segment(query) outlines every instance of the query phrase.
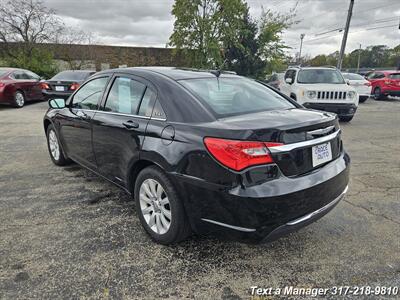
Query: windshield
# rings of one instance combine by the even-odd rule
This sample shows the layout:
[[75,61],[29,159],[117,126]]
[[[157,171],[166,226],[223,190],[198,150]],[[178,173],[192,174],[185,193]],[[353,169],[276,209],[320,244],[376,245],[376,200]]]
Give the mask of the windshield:
[[332,69],[305,69],[299,71],[298,77],[297,79],[298,83],[311,84],[323,83],[334,84],[344,84],[344,80],[341,74],[338,70]]
[[81,72],[67,71],[63,71],[54,76],[51,80],[64,81],[82,81],[84,80],[91,75],[91,72]]
[[297,107],[281,96],[265,86],[253,80],[242,78],[204,78],[200,79],[191,79],[178,81],[187,88],[208,106],[216,114],[220,117],[224,117],[249,113],[263,111],[278,110],[294,108]]
[[342,74],[345,79],[352,80],[364,80],[366,79],[362,76],[358,74],[352,73],[342,73]]

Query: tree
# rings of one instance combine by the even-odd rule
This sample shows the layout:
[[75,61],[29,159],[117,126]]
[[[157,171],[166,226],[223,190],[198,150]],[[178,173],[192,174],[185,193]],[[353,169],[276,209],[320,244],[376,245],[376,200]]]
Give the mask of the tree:
[[51,63],[51,52],[37,49],[37,45],[41,43],[48,43],[56,40],[58,35],[62,32],[63,25],[59,18],[55,15],[54,11],[45,7],[41,1],[31,0],[15,0],[0,3],[0,41],[3,45],[3,55],[9,64],[37,71],[38,67],[37,61],[41,61],[44,63]]
[[176,47],[178,51],[182,51],[187,55],[192,56],[192,65],[196,67],[207,68],[221,66],[224,61],[224,52],[227,45],[237,45],[239,42],[238,33],[242,27],[243,21],[248,8],[246,4],[241,0],[176,0],[173,7],[172,12],[176,19],[174,23],[174,31],[170,37],[169,46]]

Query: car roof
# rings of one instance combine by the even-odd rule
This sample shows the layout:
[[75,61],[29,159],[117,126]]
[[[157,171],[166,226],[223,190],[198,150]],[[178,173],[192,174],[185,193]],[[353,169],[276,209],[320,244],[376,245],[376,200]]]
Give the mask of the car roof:
[[59,73],[64,72],[69,72],[84,73],[94,73],[97,71],[93,70],[62,70],[64,71],[60,71]]
[[[172,67],[131,67],[129,68],[121,68],[113,69],[102,71],[96,74],[115,72],[123,72],[128,73],[137,71],[141,71],[141,73],[148,73],[162,75],[174,80],[178,80],[200,78],[215,78],[215,74],[212,74],[210,70],[205,70],[184,68]],[[225,71],[221,71],[221,77],[241,77],[233,73]]]

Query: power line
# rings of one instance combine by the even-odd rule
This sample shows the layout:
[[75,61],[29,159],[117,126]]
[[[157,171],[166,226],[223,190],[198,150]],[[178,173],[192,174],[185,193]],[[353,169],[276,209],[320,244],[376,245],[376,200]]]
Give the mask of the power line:
[[355,11],[355,13],[359,13],[368,11],[372,10],[386,7],[391,6],[397,4],[399,4],[399,2],[394,3],[388,4],[386,5],[378,6],[371,8],[359,11]]

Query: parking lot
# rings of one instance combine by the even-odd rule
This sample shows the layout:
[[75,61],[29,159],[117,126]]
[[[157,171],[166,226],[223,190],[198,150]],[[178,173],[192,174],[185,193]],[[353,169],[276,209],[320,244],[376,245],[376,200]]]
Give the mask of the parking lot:
[[59,298],[143,298],[154,299],[158,297],[167,298],[233,299],[250,298],[250,286],[273,287],[295,286],[300,287],[328,287],[344,285],[394,286],[400,284],[400,100],[375,101],[370,99],[362,104],[352,122],[342,125],[344,144],[352,159],[351,180],[348,196],[329,214],[317,222],[299,231],[272,243],[253,245],[224,241],[208,237],[194,237],[178,245],[168,247],[154,244],[145,233],[136,216],[133,200],[117,188],[76,165],[60,168],[53,165],[48,155],[42,123],[42,118],[47,107],[46,102],[30,104],[23,108],[0,107],[0,299]]

